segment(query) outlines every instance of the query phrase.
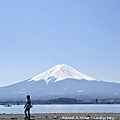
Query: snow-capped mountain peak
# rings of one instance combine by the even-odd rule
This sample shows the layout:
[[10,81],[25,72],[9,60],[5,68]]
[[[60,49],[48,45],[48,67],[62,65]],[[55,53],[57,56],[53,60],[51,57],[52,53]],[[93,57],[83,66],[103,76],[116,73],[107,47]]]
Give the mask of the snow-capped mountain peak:
[[[118,83],[111,83],[103,81],[99,81],[97,78],[97,80],[84,74],[65,64],[61,64],[63,65],[57,65],[50,69],[38,75],[33,77],[32,79],[28,79],[24,81],[11,85],[5,87],[1,87],[0,90],[0,96],[2,101],[7,100],[20,100],[24,99],[25,95],[31,94],[29,95],[31,95],[33,99],[45,99],[64,98],[73,98],[84,99],[88,98],[90,99],[99,98],[97,99],[106,98],[120,98],[120,84]],[[9,93],[9,97],[8,95]]]
[[79,80],[83,79],[88,80],[95,80],[97,79],[88,76],[80,72],[69,66],[65,64],[60,64],[58,65],[57,65],[46,71],[42,73],[35,76],[31,79],[28,81],[34,81],[45,80],[46,84],[48,84],[51,80],[55,80],[53,81],[55,82],[67,79],[68,78],[76,79]]

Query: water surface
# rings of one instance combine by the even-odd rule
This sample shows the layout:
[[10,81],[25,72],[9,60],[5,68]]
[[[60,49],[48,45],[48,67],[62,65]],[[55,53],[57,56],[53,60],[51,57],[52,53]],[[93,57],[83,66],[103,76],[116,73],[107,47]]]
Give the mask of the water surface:
[[[34,105],[32,109],[31,108],[31,113],[120,113],[120,105],[105,105],[107,104],[101,105],[88,104],[86,105],[87,104],[83,105],[78,104],[76,105]],[[10,114],[20,114],[24,113],[24,105],[14,105],[11,107],[5,107],[2,105],[0,105],[0,113],[3,114],[3,113]]]

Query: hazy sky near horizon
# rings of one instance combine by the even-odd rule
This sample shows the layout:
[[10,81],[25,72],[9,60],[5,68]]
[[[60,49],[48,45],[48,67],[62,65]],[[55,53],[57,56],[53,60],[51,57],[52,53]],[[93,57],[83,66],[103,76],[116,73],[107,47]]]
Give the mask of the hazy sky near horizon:
[[36,75],[41,73],[55,65],[64,63],[69,65],[73,67],[79,71],[85,74],[98,79],[107,81],[120,82],[120,0],[33,0],[1,0],[0,3],[0,86],[4,86],[19,82],[30,78]]

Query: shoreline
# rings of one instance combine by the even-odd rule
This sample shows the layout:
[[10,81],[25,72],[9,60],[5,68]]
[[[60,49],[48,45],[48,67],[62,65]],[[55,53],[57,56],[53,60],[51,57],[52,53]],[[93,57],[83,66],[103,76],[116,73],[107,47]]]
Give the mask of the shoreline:
[[[31,112],[31,120],[52,120],[56,119],[57,120],[120,120],[120,113],[44,113],[32,114]],[[0,120],[12,120],[10,119],[17,120],[24,120],[24,116],[25,118],[24,114],[0,114]]]

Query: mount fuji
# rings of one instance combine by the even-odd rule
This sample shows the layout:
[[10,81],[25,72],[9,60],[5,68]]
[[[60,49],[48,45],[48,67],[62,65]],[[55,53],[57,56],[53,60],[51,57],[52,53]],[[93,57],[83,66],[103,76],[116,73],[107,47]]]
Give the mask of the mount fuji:
[[29,79],[18,83],[3,87],[0,87],[0,92],[1,100],[19,100],[24,99],[27,94],[30,94],[32,97],[32,99],[47,99],[64,97],[71,98],[116,98],[120,97],[120,84],[118,83],[101,81],[94,78],[86,75],[69,66],[65,64],[60,64],[62,65],[57,65],[50,69]]
[[46,83],[47,84],[51,81],[57,82],[63,80],[72,78],[70,79],[82,80],[80,79],[91,80],[95,80],[95,78],[90,77],[80,72],[69,66],[65,64],[61,64],[63,65],[57,65],[43,73],[38,75],[34,77],[30,80],[28,81],[35,81],[44,80]]

